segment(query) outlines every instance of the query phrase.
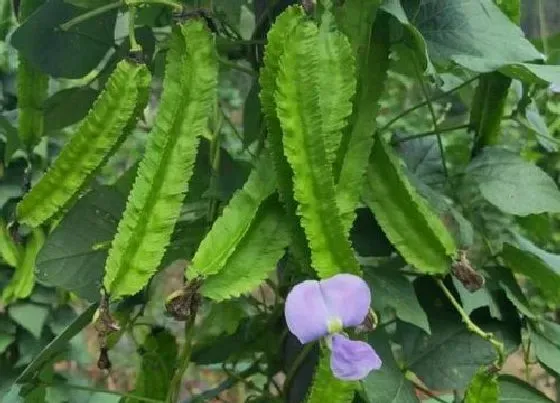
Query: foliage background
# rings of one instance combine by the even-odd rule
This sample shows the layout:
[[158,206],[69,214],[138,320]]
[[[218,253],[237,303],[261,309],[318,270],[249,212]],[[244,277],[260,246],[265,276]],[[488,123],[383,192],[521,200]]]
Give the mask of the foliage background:
[[[153,51],[154,89],[144,118],[96,177],[98,189],[91,199],[83,200],[68,213],[37,259],[37,283],[29,298],[0,305],[0,395],[5,403],[23,401],[74,402],[138,401],[122,395],[142,391],[141,380],[157,383],[151,375],[173,371],[172,362],[183,336],[183,326],[164,314],[163,300],[182,285],[184,259],[191,259],[206,228],[199,221],[207,215],[209,201],[224,206],[247,179],[253,154],[260,152],[264,130],[258,97],[257,70],[253,49],[262,50],[266,25],[258,15],[275,9],[264,2],[215,0],[208,2],[187,2],[189,7],[201,6],[212,9],[223,30],[219,36],[220,61],[219,106],[211,125],[215,132],[203,139],[189,196],[185,202],[175,235],[161,270],[144,293],[123,301],[113,309],[124,330],[112,350],[113,369],[108,373],[97,369],[96,331],[89,325],[42,363],[39,381],[28,379],[32,395],[16,396],[26,385],[14,389],[13,382],[47,344],[77,318],[87,318],[89,302],[99,294],[93,284],[103,268],[95,255],[80,261],[80,245],[71,242],[76,231],[87,233],[92,245],[113,233],[131,183],[130,173],[143,152],[159,100],[169,17],[161,6],[142,8],[137,31],[144,48]],[[475,76],[474,72],[454,66],[438,69],[440,82],[425,81],[411,67],[409,49],[402,47],[395,52],[377,120],[377,127],[395,136],[399,156],[407,164],[411,182],[445,220],[449,219],[477,269],[486,269],[493,281],[472,295],[453,280],[464,310],[503,338],[512,353],[503,370],[535,386],[552,399],[557,399],[555,380],[560,370],[560,333],[558,325],[557,296],[543,295],[541,284],[519,277],[522,292],[509,282],[512,276],[491,274],[503,268],[487,264],[488,249],[494,257],[514,235],[508,230],[515,226],[526,239],[506,250],[505,262],[526,262],[558,277],[560,245],[557,212],[517,216],[501,213],[458,179],[469,160],[468,144],[472,139],[466,129],[476,87],[475,81],[452,93],[445,92]],[[493,357],[490,346],[467,331],[454,313],[434,303],[439,292],[428,278],[414,274],[414,284],[405,276],[411,268],[398,256],[366,205],[361,205],[352,234],[353,243],[368,270],[365,275],[374,290],[374,303],[384,325],[369,337],[377,350],[397,360],[386,359],[384,372],[364,383],[365,398],[379,402],[447,401],[462,393],[478,367]],[[281,299],[289,284],[274,276],[247,296],[219,303],[205,302],[197,321],[193,361],[181,385],[183,401],[272,401],[277,397],[299,348],[281,324]],[[77,78],[51,78],[44,108],[46,136],[30,155],[18,150],[17,51],[8,42],[16,26],[9,1],[2,1],[1,31],[5,39],[1,47],[2,91],[0,190],[3,226],[12,219],[17,198],[21,196],[28,159],[33,167],[33,182],[37,181],[72,133],[72,125],[84,117],[110,72],[111,56],[88,76]],[[539,81],[525,85],[513,81],[503,115],[501,142],[559,182],[560,95]],[[535,46],[550,57],[550,64],[560,63],[560,11],[555,0],[529,1],[523,3],[522,26]],[[296,373],[287,398],[297,402],[309,384],[317,352],[313,350]],[[451,181],[445,179],[434,131],[434,119],[427,106],[402,114],[425,99],[439,97],[431,105],[441,132]],[[106,218],[110,230],[92,226],[104,191],[116,213]],[[508,378],[502,378],[503,403],[522,395],[525,387]],[[127,45],[127,19],[120,15],[115,30],[117,56]],[[0,288],[6,288],[15,271],[5,263],[0,270]],[[213,136],[219,137],[218,170],[211,167]],[[49,265],[59,244],[70,245],[61,260]],[[546,318],[547,329],[538,329],[527,318]],[[548,401],[528,389],[526,401]],[[529,168],[523,166],[508,177],[525,175]],[[519,105],[530,96],[530,107],[520,112]],[[404,368],[416,373],[413,386]],[[448,369],[448,379],[439,370],[442,366]],[[284,259],[278,266],[290,266]],[[269,364],[259,367],[261,358]],[[479,242],[482,235],[490,244]]]

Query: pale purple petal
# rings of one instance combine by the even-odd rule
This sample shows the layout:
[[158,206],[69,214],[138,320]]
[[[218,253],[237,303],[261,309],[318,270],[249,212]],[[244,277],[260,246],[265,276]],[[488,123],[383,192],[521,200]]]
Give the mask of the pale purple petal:
[[560,83],[551,83],[549,87],[549,90],[554,93],[560,93]]
[[361,278],[357,276],[349,274],[339,274],[320,282],[321,288],[330,317],[338,318],[342,323],[344,327],[351,327],[360,325],[364,320],[369,310],[371,299],[371,292],[366,282]]
[[336,334],[332,336],[331,352],[331,368],[335,377],[339,379],[351,381],[364,379],[371,371],[380,369],[382,363],[380,358],[370,345],[362,341],[356,341],[350,340],[344,336]]
[[312,280],[306,280],[293,288],[288,295],[285,304],[285,314],[287,325],[290,331],[298,338],[301,343],[307,343],[318,339],[324,336],[328,333],[328,317],[327,308],[318,281]]

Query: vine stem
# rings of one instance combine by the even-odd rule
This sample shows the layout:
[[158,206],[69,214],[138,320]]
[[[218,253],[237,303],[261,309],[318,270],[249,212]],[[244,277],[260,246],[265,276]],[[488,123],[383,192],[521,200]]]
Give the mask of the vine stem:
[[465,124],[442,129],[439,129],[439,131],[434,130],[413,135],[401,138],[397,138],[392,141],[393,145],[399,144],[405,142],[416,139],[430,136],[443,133],[466,129],[470,128],[470,124]]
[[429,95],[428,91],[425,84],[424,79],[419,68],[416,57],[413,58],[414,69],[420,85],[422,92],[427,103],[428,108],[432,119],[433,129],[434,133],[436,136],[441,157],[441,160],[444,176],[448,178],[448,172],[446,162],[445,151],[441,135],[439,128],[438,120],[433,106],[432,100]]
[[164,0],[121,0],[116,2],[107,4],[91,10],[75,17],[64,23],[59,26],[60,30],[67,31],[73,27],[97,16],[121,7],[127,6],[132,7],[142,5],[161,5],[171,7],[179,10],[183,9],[181,5],[172,1]]
[[461,89],[475,81],[480,77],[478,75],[474,77],[451,89],[433,97],[425,100],[405,110],[398,115],[393,118],[386,124],[378,130],[378,133],[383,133],[396,122],[405,116],[423,107],[427,106],[429,102],[433,102],[440,99],[444,98],[452,93]]
[[181,382],[184,374],[190,362],[190,358],[192,350],[192,342],[194,334],[194,321],[195,315],[193,315],[185,322],[185,338],[181,353],[179,358],[178,365],[172,378],[169,387],[168,393],[165,402],[168,403],[176,403],[180,392]]
[[437,279],[436,281],[438,285],[442,290],[448,299],[460,315],[468,330],[473,333],[490,342],[496,351],[497,357],[495,364],[497,368],[501,369],[505,361],[505,352],[503,343],[496,339],[492,333],[486,332],[484,331],[470,319],[469,315],[464,311],[462,307],[455,298],[451,292],[445,285],[441,279]]
[[133,52],[137,52],[143,50],[137,41],[135,33],[136,10],[136,6],[131,6],[129,9],[129,32],[130,50]]
[[302,349],[296,357],[286,375],[285,381],[283,387],[285,392],[288,389],[292,381],[298,370],[301,366],[306,357],[308,356],[314,346],[315,343],[309,343],[304,345]]

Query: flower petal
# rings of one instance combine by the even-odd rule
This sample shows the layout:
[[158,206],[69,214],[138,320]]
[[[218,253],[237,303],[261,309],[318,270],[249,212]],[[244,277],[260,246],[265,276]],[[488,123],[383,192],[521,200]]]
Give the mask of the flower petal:
[[359,326],[363,321],[368,313],[371,301],[371,292],[366,282],[361,278],[357,276],[349,274],[339,274],[320,282],[321,290],[331,319],[333,317],[340,319],[344,327]]
[[285,315],[287,324],[290,331],[298,338],[301,343],[307,343],[318,339],[324,336],[328,333],[328,320],[329,316],[327,310],[318,280],[306,280],[293,288],[288,295],[285,304]]
[[335,377],[342,380],[360,380],[364,378],[373,370],[378,370],[382,363],[380,358],[370,345],[362,341],[353,341],[339,334],[332,335],[331,352],[331,368]]

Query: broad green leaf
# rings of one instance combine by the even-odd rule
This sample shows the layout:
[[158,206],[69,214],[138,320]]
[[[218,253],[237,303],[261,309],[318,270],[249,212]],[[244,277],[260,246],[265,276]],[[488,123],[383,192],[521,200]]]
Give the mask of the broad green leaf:
[[273,199],[262,204],[250,227],[235,248],[234,252],[230,255],[222,269],[218,273],[206,278],[200,291],[203,296],[216,300],[221,300],[242,295],[251,291],[259,285],[269,274],[275,268],[278,261],[283,255],[290,242],[290,235],[283,210],[276,200]]
[[[102,281],[104,265],[111,242],[117,230],[118,222],[125,208],[126,197],[131,185],[126,186],[99,186],[82,197],[68,212],[53,231],[49,235],[37,258],[36,277],[43,284],[58,287],[74,293],[79,297],[93,302],[99,300],[99,286]],[[172,236],[172,241],[163,259],[162,267],[179,258],[191,258],[206,229],[206,221],[200,220],[193,222],[188,221],[178,223]]]
[[283,132],[283,141],[284,153],[293,171],[294,198],[298,203],[298,212],[311,249],[313,266],[320,277],[328,277],[341,272],[358,272],[358,265],[345,232],[335,197],[335,187],[331,167],[329,163],[322,133],[322,122],[319,79],[322,72],[319,66],[320,58],[318,52],[319,30],[311,21],[299,24],[293,35],[288,38],[284,53],[281,57],[277,83],[278,87],[275,96],[278,116]]
[[[348,13],[347,20],[352,17],[361,22],[359,33],[351,29],[349,33],[349,38],[355,50],[358,63],[358,83],[356,100],[350,120],[350,126],[344,131],[335,167],[337,204],[340,209],[345,233],[349,231],[355,218],[355,210],[360,199],[361,192],[373,143],[377,112],[379,108],[379,101],[383,92],[389,66],[389,30],[387,16],[381,16],[375,20],[378,2],[368,2],[365,10],[359,10],[357,3],[363,2],[356,0],[348,2],[345,6]],[[363,15],[358,18],[358,13]],[[352,24],[348,21],[346,25]]]
[[498,72],[481,74],[478,85],[472,101],[470,120],[470,125],[473,129],[475,134],[475,152],[478,153],[482,147],[496,145],[500,143],[500,138],[501,132],[500,127],[503,117],[510,85],[512,80]]
[[97,304],[92,304],[85,310],[55,338],[38,354],[34,358],[33,360],[17,378],[16,383],[22,383],[33,380],[40,370],[65,348],[71,339],[90,323],[97,308]]
[[340,403],[349,403],[353,400],[355,391],[358,385],[357,382],[349,381],[342,381],[334,377],[330,365],[330,352],[327,347],[322,347],[321,356],[314,375],[312,385],[306,403],[323,403],[329,401]]
[[388,336],[383,329],[377,329],[369,336],[368,341],[377,353],[381,359],[382,365],[379,370],[371,372],[361,383],[368,402],[377,403],[415,403],[419,402],[413,384],[406,378],[404,373],[395,360],[391,347]]
[[[151,334],[148,335],[142,346],[142,358],[140,367],[133,394],[142,397],[162,401],[166,398],[172,377],[175,369],[177,356],[177,345],[174,336],[166,330],[160,329],[153,329]],[[126,398],[123,403],[141,403],[143,400],[131,398]]]
[[93,173],[124,139],[127,133],[135,126],[138,112],[144,108],[151,79],[151,75],[145,65],[126,60],[118,64],[104,90],[100,95],[85,119],[81,123],[70,140],[64,147],[48,171],[17,206],[17,217],[19,221],[32,227],[38,226],[50,218],[69,202],[84,185]]
[[0,333],[0,354],[3,354],[6,350],[16,339],[16,338],[15,334],[12,334]]
[[520,28],[508,19],[491,0],[419,0],[401,0],[411,21],[425,38],[430,56],[437,61],[454,62],[476,72],[489,72],[508,65],[542,59],[542,56],[524,36]]
[[560,256],[549,253],[539,248],[523,237],[517,236],[518,246],[509,243],[504,245],[504,248],[500,256],[503,260],[506,266],[515,272],[528,277],[547,299],[554,303],[560,303]]
[[496,267],[494,268],[486,268],[493,280],[499,284],[506,294],[507,297],[511,302],[519,311],[522,314],[530,318],[535,318],[536,316],[531,307],[527,298],[524,294],[511,270],[503,267]]
[[518,64],[513,64],[505,67],[500,70],[502,73],[511,77],[527,83],[535,83],[539,84],[552,83],[556,83],[560,82],[560,66],[557,65],[526,63],[520,63]]
[[17,267],[20,260],[23,255],[23,251],[20,246],[15,243],[9,231],[5,222],[0,218],[0,257],[4,262],[13,267]]
[[372,268],[374,267],[364,268],[364,278],[370,286],[373,296],[372,302],[374,309],[382,311],[389,307],[394,309],[397,317],[401,320],[417,326],[422,329],[428,334],[431,332],[426,314],[420,305],[416,296],[413,285],[406,277],[397,270],[392,267],[381,267]]
[[261,90],[259,95],[268,133],[267,138],[276,175],[278,191],[287,213],[287,218],[291,228],[293,240],[293,252],[298,260],[306,264],[309,259],[306,239],[297,214],[297,204],[294,199],[293,184],[293,171],[284,155],[282,128],[278,119],[275,95],[277,88],[277,77],[280,66],[280,58],[284,52],[284,48],[287,38],[292,35],[296,27],[302,20],[305,14],[302,6],[290,6],[279,15],[267,34],[267,42],[264,55],[264,66],[261,70],[259,77],[259,82]]
[[558,375],[560,375],[560,325],[550,321],[544,321],[533,326],[531,326],[530,337],[531,342],[534,347],[536,356],[540,363]]
[[43,73],[29,62],[24,56],[20,56],[17,74],[18,114],[18,131],[20,140],[27,150],[32,150],[35,145],[39,142],[44,133],[44,105],[47,95],[49,80],[48,76]]
[[47,99],[44,104],[45,126],[45,132],[61,129],[76,123],[86,116],[99,93],[95,90],[89,87],[77,87],[62,90],[56,93]]
[[[442,292],[431,278],[424,277],[416,280],[415,284],[416,292],[422,306],[428,315],[432,335],[427,335],[418,328],[399,321],[397,329],[397,341],[402,345],[406,366],[420,378],[430,390],[464,389],[480,367],[489,365],[496,360],[496,352],[490,343],[468,330],[453,307]],[[485,331],[492,332],[497,339],[503,341],[507,355],[517,349],[520,343],[520,325],[517,321],[499,322],[483,314],[477,316],[476,324]]]
[[521,0],[494,0],[502,12],[513,22],[518,25],[520,24],[521,14]]
[[552,403],[552,401],[545,396],[539,391],[530,385],[512,376],[502,375],[499,380],[500,394],[499,403]]
[[21,141],[18,134],[18,131],[6,117],[0,115],[0,137],[4,137],[4,158],[3,163],[6,165],[11,161],[12,157],[18,150],[23,148]]
[[435,71],[428,54],[428,47],[426,41],[423,36],[417,28],[411,21],[402,5],[406,5],[405,1],[397,0],[384,0],[380,7],[382,10],[391,15],[406,29],[405,43],[410,44],[415,52],[414,57],[420,60],[423,68],[421,69],[429,73],[434,73]]
[[388,145],[382,139],[378,139],[374,145],[363,193],[363,198],[391,242],[408,263],[412,265],[418,270],[425,273],[444,273],[448,271],[452,260],[456,252],[455,242],[439,218],[431,209],[427,202],[416,190],[406,176],[404,166]]
[[268,158],[265,154],[258,162],[242,189],[236,192],[217,220],[213,223],[212,228],[201,243],[193,259],[192,264],[186,268],[185,274],[189,279],[198,276],[209,276],[219,273],[227,264],[228,260],[240,245],[255,219],[258,209],[262,202],[272,194],[275,188],[274,172]]
[[24,299],[30,296],[33,290],[35,283],[35,274],[34,276],[37,254],[43,245],[45,238],[43,230],[39,228],[32,232],[29,239],[26,244],[22,258],[19,260],[13,276],[8,285],[3,289],[1,298],[3,303],[7,305],[19,299]]
[[541,115],[537,106],[534,100],[531,101],[521,112],[517,117],[517,120],[524,126],[534,133],[539,144],[544,147],[547,152],[558,152],[558,141],[550,134],[545,117]]
[[217,83],[217,60],[211,35],[201,21],[189,21],[174,30],[168,55],[162,98],[154,125],[130,195],[107,259],[104,285],[113,298],[118,298],[138,292],[155,273],[170,241],[192,173],[200,137],[206,128],[214,100]]
[[45,322],[49,314],[49,308],[41,305],[30,303],[17,303],[8,307],[8,314],[13,320],[15,322],[31,333],[35,339],[39,339],[41,335]]
[[481,368],[472,379],[466,391],[464,403],[498,403],[499,393],[499,388],[498,377],[496,373],[489,373],[486,368]]
[[466,170],[463,183],[465,187],[477,186],[485,199],[505,213],[524,216],[531,214],[539,214],[545,212],[560,212],[560,192],[553,179],[538,167],[524,160],[517,154],[499,147],[488,147],[483,150],[481,154],[474,159]]
[[67,29],[62,29],[60,25],[84,13],[84,9],[66,3],[62,0],[49,0],[26,20],[13,34],[11,44],[31,63],[42,71],[54,77],[81,78],[95,68],[113,45],[114,41],[114,32],[117,13],[116,9],[102,14]]

